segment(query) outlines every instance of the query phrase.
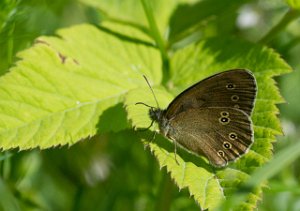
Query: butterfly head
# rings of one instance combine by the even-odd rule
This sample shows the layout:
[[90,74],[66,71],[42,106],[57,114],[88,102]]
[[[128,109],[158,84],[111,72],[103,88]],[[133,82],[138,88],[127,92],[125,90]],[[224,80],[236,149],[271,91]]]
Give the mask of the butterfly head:
[[157,122],[159,127],[159,132],[165,136],[166,138],[171,129],[172,132],[172,129],[167,118],[165,116],[165,111],[167,110],[163,110],[159,108],[150,108],[149,111],[149,115],[152,121],[151,126],[153,122]]
[[156,122],[160,122],[163,116],[163,114],[164,110],[159,109],[161,108],[156,108],[152,107],[149,109],[149,115],[151,119],[152,120]]

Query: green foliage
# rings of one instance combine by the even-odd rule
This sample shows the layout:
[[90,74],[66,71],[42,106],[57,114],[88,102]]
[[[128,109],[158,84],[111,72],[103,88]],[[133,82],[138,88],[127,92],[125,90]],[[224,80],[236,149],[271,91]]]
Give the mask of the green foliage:
[[[15,197],[13,191],[9,190],[3,179],[0,180],[0,193],[7,193],[7,201],[0,206],[10,206],[14,210],[31,207],[65,209],[84,209],[97,208],[101,210],[130,210],[134,209],[151,210],[158,208],[164,209],[195,208],[190,203],[173,200],[177,207],[172,207],[170,201],[153,197],[157,193],[167,193],[165,189],[173,186],[162,186],[162,191],[157,188],[159,171],[157,166],[148,166],[152,159],[130,141],[141,140],[157,159],[160,168],[164,167],[176,185],[183,192],[177,194],[177,199],[188,192],[202,209],[216,209],[221,206],[225,198],[234,201],[229,207],[238,210],[251,210],[255,209],[270,176],[259,179],[265,172],[256,171],[272,158],[272,151],[276,136],[282,134],[276,104],[284,102],[273,78],[291,71],[289,65],[272,49],[260,44],[251,43],[240,37],[234,37],[236,12],[247,1],[224,1],[220,0],[188,1],[141,1],[97,1],[80,0],[101,18],[92,22],[102,21],[100,25],[82,24],[58,30],[55,36],[41,36],[36,39],[33,46],[16,54],[19,59],[6,75],[0,78],[0,147],[5,150],[15,148],[22,150],[34,148],[46,149],[51,147],[76,144],[75,148],[64,148],[59,152],[55,150],[46,150],[41,157],[34,150],[23,163],[33,163],[34,167],[26,172],[26,180],[17,189],[19,196]],[[165,108],[176,95],[191,85],[215,73],[234,68],[249,68],[257,78],[258,94],[252,119],[254,124],[255,141],[248,153],[237,161],[222,169],[214,169],[204,157],[194,155],[180,148],[176,156],[179,164],[175,162],[174,145],[159,134],[150,144],[154,131],[141,132],[137,131],[133,132],[131,128],[147,128],[151,122],[148,116],[148,107],[134,104],[139,101],[156,107],[153,96],[142,76],[146,76],[152,86],[161,108]],[[121,170],[113,177],[99,175],[91,166],[99,164],[101,169],[110,168],[105,156],[106,152],[116,157],[114,161]],[[132,150],[116,150],[101,146],[86,140],[90,137],[105,143],[116,141],[134,146]],[[112,191],[107,193],[102,186],[92,191],[90,187],[103,181],[107,180],[106,187],[123,190],[119,195]],[[11,167],[4,163],[10,160],[10,154],[0,156],[3,161],[2,174],[6,179]],[[46,187],[40,188],[38,183],[34,183],[34,190],[39,190],[40,194],[23,194],[29,191],[34,176]],[[236,200],[233,196],[242,186],[245,191],[244,200]],[[276,172],[286,163],[294,161],[299,154],[295,149],[292,157],[277,167]],[[42,168],[41,161],[52,168],[50,170],[45,168],[38,177],[38,169]],[[7,47],[9,58],[6,64],[10,64],[13,52],[12,47]],[[23,165],[16,165],[18,158],[13,158],[11,163],[23,170]],[[146,179],[140,178],[141,171],[150,176]],[[149,182],[148,186],[139,189],[138,185]],[[18,5],[13,5],[6,10],[7,14]],[[128,167],[137,161],[135,170]],[[54,176],[50,179],[46,176],[49,171]],[[86,139],[84,147],[78,141]],[[104,200],[97,201],[96,193]],[[89,197],[94,199],[93,206],[89,202]],[[97,157],[98,149],[103,156]],[[130,190],[139,193],[134,196]],[[243,186],[251,183],[251,188]],[[283,27],[276,27],[277,32]],[[161,179],[168,184],[168,179]],[[85,157],[76,159],[78,155]],[[151,130],[158,129],[155,125]],[[56,201],[58,195],[61,200]]]

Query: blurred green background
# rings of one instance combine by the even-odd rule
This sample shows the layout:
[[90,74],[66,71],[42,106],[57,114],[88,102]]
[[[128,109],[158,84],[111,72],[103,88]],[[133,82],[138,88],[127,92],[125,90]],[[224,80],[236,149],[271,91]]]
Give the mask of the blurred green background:
[[[38,150],[23,151],[13,150],[0,153],[0,210],[102,210],[194,210],[199,208],[189,195],[187,190],[179,190],[169,178],[165,169],[160,169],[157,162],[148,150],[144,150],[143,146],[133,131],[129,130],[116,134],[111,133],[85,140],[71,147],[59,147],[42,151]],[[41,35],[54,35],[56,29],[82,23],[99,23],[101,19],[101,13],[79,1],[71,0],[14,0],[1,0],[0,5],[0,75],[5,74],[14,64],[17,60],[16,53],[31,46],[36,38]],[[279,105],[282,123],[285,136],[279,137],[274,146],[275,153],[299,140],[300,108],[300,19],[294,19],[285,27],[268,38],[268,46],[275,49],[295,71],[290,74],[276,78],[282,94],[288,103]],[[279,22],[289,9],[287,4],[283,1],[276,0],[272,1],[245,1],[244,5],[238,9],[233,34],[252,42],[258,42]],[[258,210],[300,210],[300,160],[296,160],[293,164],[286,167],[269,181],[269,187],[264,190],[263,201],[258,204]],[[214,32],[209,32],[209,36],[214,36]]]

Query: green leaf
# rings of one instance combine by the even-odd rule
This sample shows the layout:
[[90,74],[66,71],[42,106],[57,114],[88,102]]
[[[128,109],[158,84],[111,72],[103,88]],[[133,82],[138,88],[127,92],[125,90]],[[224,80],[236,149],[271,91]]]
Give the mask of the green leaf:
[[[246,42],[218,37],[219,38],[208,39],[175,52],[171,59],[170,65],[171,76],[167,90],[154,82],[154,89],[161,108],[165,108],[176,95],[193,84],[209,76],[221,71],[237,68],[244,68],[252,70],[256,77],[258,86],[258,92],[257,99],[252,119],[254,124],[255,136],[255,141],[248,153],[240,159],[223,169],[213,169],[205,158],[195,156],[183,150],[179,150],[177,157],[179,165],[176,164],[174,150],[172,147],[165,146],[167,141],[160,136],[150,143],[150,147],[159,162],[161,167],[166,166],[167,169],[179,188],[187,187],[196,200],[200,205],[202,209],[211,209],[217,206],[222,201],[224,197],[229,197],[236,189],[238,185],[246,181],[255,170],[266,163],[272,157],[272,142],[275,141],[275,135],[281,134],[281,128],[280,123],[277,117],[278,111],[275,104],[283,102],[274,81],[272,77],[278,75],[286,73],[291,71],[290,67],[272,50],[264,47]],[[133,105],[137,102],[143,102],[152,106],[156,105],[150,90],[135,89],[130,91],[124,100],[127,106],[128,117],[136,128],[145,128],[149,126],[151,122],[147,114],[149,109],[145,106],[141,105]],[[247,195],[247,200],[241,204],[235,206],[237,210],[241,209],[250,210],[257,205],[257,201],[261,198],[262,188],[265,184],[261,182],[257,188]],[[145,134],[143,138],[149,141],[153,140],[149,134]],[[151,129],[157,129],[156,125]],[[203,185],[209,183],[209,187]]]
[[[24,149],[35,147],[45,148],[65,144],[73,144],[82,139],[100,132],[113,131],[118,131],[128,127],[124,111],[119,104],[127,91],[137,87],[146,86],[140,75],[145,74],[153,77],[158,84],[161,79],[161,74],[159,70],[161,66],[160,55],[156,49],[138,42],[130,41],[88,25],[82,25],[59,31],[57,37],[40,37],[33,47],[18,54],[21,59],[5,76],[0,79],[0,112],[1,116],[0,129],[0,148],[7,149],[17,147]],[[109,112],[108,108],[114,106],[116,110],[109,111],[112,115],[108,118]],[[122,121],[117,124],[112,124],[113,121]]]
[[[218,206],[218,203],[224,199],[224,195],[222,187],[220,185],[219,180],[216,179],[213,169],[209,166],[207,162],[197,160],[197,158],[193,158],[189,159],[189,155],[184,154],[184,152],[180,152],[176,158],[176,161],[175,158],[174,152],[169,146],[167,150],[161,145],[162,139],[161,139],[156,141],[160,144],[151,143],[150,146],[151,150],[158,160],[161,168],[166,167],[167,171],[170,172],[171,177],[175,182],[180,189],[188,187],[190,193],[200,205],[202,209],[203,208],[207,208],[212,209]],[[177,161],[179,164],[178,166]]]

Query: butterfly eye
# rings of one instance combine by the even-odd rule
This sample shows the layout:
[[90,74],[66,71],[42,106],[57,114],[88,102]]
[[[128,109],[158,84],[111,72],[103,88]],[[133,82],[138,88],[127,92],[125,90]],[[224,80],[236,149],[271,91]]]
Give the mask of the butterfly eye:
[[224,153],[221,149],[220,151],[219,149],[218,154],[220,157],[224,157]]
[[226,117],[221,117],[220,119],[219,117],[219,122],[224,125],[228,124],[230,121],[230,119]]
[[224,148],[229,149],[231,148],[231,144],[228,142],[224,142],[223,144]]
[[227,84],[226,88],[230,90],[233,90],[235,87],[235,85],[231,83]]
[[232,95],[231,98],[231,100],[235,102],[239,100],[239,99],[238,95]]
[[237,134],[232,132],[232,133],[229,134],[229,138],[232,140],[238,139],[237,138]]

